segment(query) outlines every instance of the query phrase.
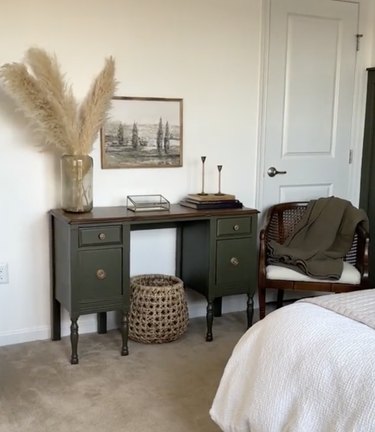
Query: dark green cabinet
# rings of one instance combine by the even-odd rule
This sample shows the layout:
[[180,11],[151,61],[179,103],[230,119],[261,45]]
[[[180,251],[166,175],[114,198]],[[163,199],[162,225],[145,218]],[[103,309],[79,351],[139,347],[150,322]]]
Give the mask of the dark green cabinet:
[[[72,365],[78,363],[78,317],[84,314],[103,313],[113,310],[118,310],[122,312],[121,328],[122,340],[121,355],[128,355],[127,338],[127,317],[129,309],[129,256],[130,228],[128,224],[121,224],[113,225],[109,223],[94,224],[81,221],[78,215],[66,213],[60,210],[52,210],[51,215],[52,273],[53,288],[52,301],[52,340],[59,340],[61,336],[61,305],[68,311],[71,319],[71,342],[72,348],[71,361]],[[103,315],[99,319],[99,332],[104,333],[107,325]]]
[[59,209],[50,211],[51,225],[52,285],[52,340],[61,339],[61,305],[69,312],[71,320],[71,364],[78,364],[78,319],[81,314],[98,313],[98,331],[104,334],[106,330],[106,311],[117,310],[122,312],[121,329],[122,340],[121,355],[128,355],[128,315],[130,303],[130,234],[132,230],[165,228],[175,227],[177,231],[176,260],[176,275],[180,277],[186,286],[203,294],[207,300],[207,327],[206,340],[212,340],[213,317],[221,315],[221,300],[223,296],[238,294],[247,294],[247,314],[248,326],[252,324],[253,312],[253,296],[256,288],[257,258],[256,236],[258,211],[250,209],[198,210],[172,205],[170,210],[141,213],[129,211],[122,207],[96,207],[92,212],[83,214],[67,213]]
[[211,217],[209,220],[184,224],[181,228],[180,239],[182,258],[180,276],[186,285],[203,294],[207,299],[207,332],[206,337],[208,341],[212,340],[212,323],[214,315],[221,316],[221,298],[228,295],[243,294],[248,294],[247,309],[248,328],[251,324],[253,317],[253,298],[257,284],[257,247],[256,243],[257,223],[257,212],[246,216],[236,217],[231,216]]

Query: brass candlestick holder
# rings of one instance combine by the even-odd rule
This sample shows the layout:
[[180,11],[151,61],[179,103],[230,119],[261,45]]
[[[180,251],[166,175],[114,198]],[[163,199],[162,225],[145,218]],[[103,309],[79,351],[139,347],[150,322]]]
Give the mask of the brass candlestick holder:
[[204,196],[208,194],[204,192],[204,185],[205,169],[205,164],[206,156],[201,156],[202,166],[202,191],[197,195]]
[[224,195],[221,191],[221,174],[222,168],[223,166],[221,165],[217,165],[218,173],[218,192],[214,195],[218,196],[222,196]]

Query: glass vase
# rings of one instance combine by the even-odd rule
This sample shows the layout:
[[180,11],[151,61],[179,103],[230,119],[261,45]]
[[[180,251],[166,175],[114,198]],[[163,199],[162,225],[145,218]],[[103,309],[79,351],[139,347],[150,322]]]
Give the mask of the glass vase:
[[82,213],[91,211],[93,207],[93,159],[87,155],[63,155],[61,158],[61,176],[62,198],[62,209],[69,212]]

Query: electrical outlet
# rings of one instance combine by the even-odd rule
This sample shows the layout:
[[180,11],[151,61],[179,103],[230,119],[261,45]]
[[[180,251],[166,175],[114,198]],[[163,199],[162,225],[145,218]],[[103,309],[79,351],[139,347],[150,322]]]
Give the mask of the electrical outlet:
[[0,263],[0,284],[8,284],[9,282],[8,264],[6,263]]

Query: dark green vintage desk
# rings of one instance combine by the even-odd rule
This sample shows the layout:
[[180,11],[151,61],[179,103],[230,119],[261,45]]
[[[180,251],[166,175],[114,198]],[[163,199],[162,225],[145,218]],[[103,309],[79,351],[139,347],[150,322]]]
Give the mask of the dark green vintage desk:
[[61,340],[61,305],[69,312],[71,320],[71,364],[78,364],[78,317],[83,314],[98,313],[98,333],[106,333],[106,311],[117,310],[122,312],[121,330],[122,338],[121,355],[128,355],[128,315],[130,303],[130,231],[138,230],[176,227],[176,276],[181,278],[186,286],[203,294],[207,300],[207,326],[206,341],[212,341],[213,317],[221,315],[221,300],[223,296],[246,293],[248,297],[247,304],[247,324],[251,326],[253,315],[253,296],[256,288],[257,258],[256,236],[258,211],[253,209],[197,210],[186,208],[176,204],[171,206],[170,211],[133,212],[123,207],[95,207],[92,212],[80,214],[68,213],[58,209],[50,210],[52,279],[52,340]]

